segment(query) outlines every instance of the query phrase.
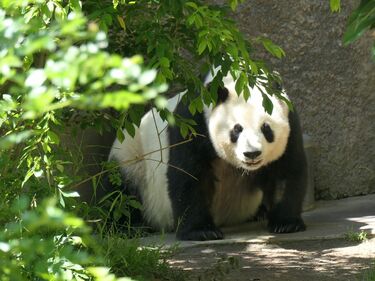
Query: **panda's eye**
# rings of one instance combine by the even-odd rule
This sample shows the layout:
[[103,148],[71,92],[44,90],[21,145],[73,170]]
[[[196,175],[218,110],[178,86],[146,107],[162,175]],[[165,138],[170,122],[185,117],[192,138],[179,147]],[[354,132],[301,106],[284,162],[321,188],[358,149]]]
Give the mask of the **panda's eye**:
[[269,124],[265,123],[263,123],[262,127],[261,125],[261,130],[264,136],[267,141],[267,142],[272,143],[274,140],[274,133]]
[[231,142],[235,143],[237,141],[240,134],[243,130],[243,128],[240,124],[236,124],[230,132],[230,138]]

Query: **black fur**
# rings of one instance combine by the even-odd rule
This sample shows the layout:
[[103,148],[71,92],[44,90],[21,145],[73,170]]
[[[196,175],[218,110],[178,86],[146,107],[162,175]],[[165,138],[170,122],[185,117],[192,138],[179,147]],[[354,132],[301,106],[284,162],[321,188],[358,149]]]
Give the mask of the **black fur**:
[[273,131],[269,125],[270,124],[264,123],[261,128],[261,130],[263,134],[264,135],[266,140],[270,143],[272,143],[274,140],[274,135]]
[[296,111],[289,113],[289,121],[291,128],[291,132],[289,137],[286,151],[281,160],[279,165],[285,165],[287,166],[279,169],[284,172],[283,175],[286,181],[285,192],[284,198],[270,213],[268,226],[271,232],[291,232],[302,231],[306,229],[305,225],[301,217],[302,205],[305,195],[307,184],[307,163],[306,156],[304,151],[302,133],[300,126],[299,119]]
[[220,87],[220,85],[217,92],[218,94],[218,101],[223,103],[224,102],[226,101],[229,95],[229,92],[227,88],[224,87]]
[[[214,178],[210,164],[216,157],[216,154],[208,136],[207,126],[203,114],[197,114],[193,117],[188,110],[183,104],[179,104],[175,112],[184,117],[194,119],[197,124],[196,131],[200,135],[192,139],[189,143],[177,146],[170,150],[169,161],[170,165],[168,169],[167,175],[169,183],[169,194],[171,199],[176,227],[176,234],[179,239],[184,240],[210,240],[223,238],[223,234],[214,224],[211,216],[209,212],[209,204],[210,196],[206,186],[214,186]],[[169,131],[170,144],[176,144],[184,140],[181,135],[177,127],[171,127]],[[185,173],[172,167],[174,166],[184,169]]]
[[[261,169],[258,177],[258,184],[262,187],[264,194],[264,201],[268,211],[268,228],[270,232],[277,233],[285,233],[301,231],[305,230],[305,225],[301,217],[303,199],[304,199],[307,183],[307,160],[304,152],[302,134],[297,113],[295,112],[289,112],[289,123],[291,129],[286,150],[281,158],[271,163],[267,166]],[[280,202],[275,205],[273,199],[277,188],[284,188],[283,196]]]
[[243,128],[240,124],[236,124],[232,130],[230,132],[229,136],[232,143],[236,143],[238,139],[241,132],[242,132]]
[[[167,175],[169,183],[168,187],[173,209],[177,238],[184,240],[210,240],[223,238],[223,234],[214,223],[209,211],[213,193],[214,179],[211,163],[217,156],[209,137],[205,118],[203,112],[192,117],[186,107],[181,104],[176,108],[176,113],[186,118],[194,119],[198,125],[196,129],[198,134],[203,136],[196,137],[189,143],[175,147],[170,150],[170,157]],[[282,157],[248,176],[249,182],[249,188],[259,185],[264,193],[264,204],[267,209],[268,227],[270,232],[279,233],[285,233],[305,230],[305,225],[301,217],[302,206],[307,182],[307,166],[303,146],[301,130],[296,112],[289,112],[289,121],[291,130],[285,152]],[[170,144],[175,144],[184,140],[180,134],[179,129],[175,127],[169,129]],[[283,185],[285,190],[280,203],[274,204],[274,197],[276,189]],[[178,166],[190,175],[172,167]],[[273,141],[273,132],[271,137],[269,133],[269,139]]]
[[[228,89],[224,87],[218,86],[217,91],[217,104],[224,103],[227,99],[229,95],[229,93]],[[212,83],[208,83],[206,86],[207,90],[210,91],[211,91]],[[215,91],[215,89],[212,90]]]

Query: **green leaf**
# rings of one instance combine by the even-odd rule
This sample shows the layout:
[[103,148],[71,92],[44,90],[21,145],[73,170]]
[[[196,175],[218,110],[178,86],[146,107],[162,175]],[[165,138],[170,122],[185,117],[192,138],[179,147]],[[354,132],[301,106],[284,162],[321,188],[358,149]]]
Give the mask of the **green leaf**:
[[29,23],[31,19],[38,15],[38,7],[36,6],[34,6],[30,8],[27,13],[26,12],[24,16],[25,22],[25,23]]
[[258,67],[256,63],[254,61],[249,59],[248,62],[250,66],[251,72],[256,75],[258,75]]
[[47,2],[47,3],[41,6],[42,18],[45,24],[48,24],[50,21],[53,13],[54,7],[53,3],[51,2]]
[[47,135],[49,138],[51,143],[58,145],[60,144],[60,139],[58,135],[51,130],[50,129],[47,133]]
[[57,193],[59,194],[59,202],[62,207],[65,208],[65,201],[63,196],[61,192]]
[[188,128],[185,124],[181,124],[180,127],[180,132],[183,138],[186,138],[188,134]]
[[251,94],[250,93],[249,87],[247,86],[246,85],[243,89],[243,98],[244,96],[245,100],[248,100]]
[[195,115],[196,111],[196,106],[194,101],[195,100],[191,101],[188,108],[189,110],[192,115]]
[[193,2],[186,2],[185,5],[194,9],[197,10],[198,8],[197,4]]
[[261,41],[265,49],[270,53],[276,57],[280,59],[281,58],[285,56],[285,53],[282,48],[272,42],[270,39],[266,38],[260,38]]
[[140,202],[136,200],[128,200],[127,202],[129,205],[130,206],[136,209],[142,209],[142,206]]
[[126,130],[129,134],[130,136],[134,138],[135,134],[135,128],[133,124],[126,120],[125,119],[124,125]]
[[33,62],[33,56],[31,55],[27,56],[25,56],[23,62],[23,69],[24,71],[29,70]]
[[271,100],[269,98],[267,94],[262,94],[263,99],[262,104],[266,112],[271,115],[273,110],[273,104]]
[[46,153],[50,153],[52,150],[48,143],[44,142],[41,143],[41,144],[44,152]]
[[117,128],[116,135],[116,136],[120,143],[122,143],[124,141],[125,137],[125,136],[122,129],[120,127],[118,130]]
[[343,37],[343,41],[345,45],[349,44],[357,39],[368,29],[372,28],[375,23],[375,1],[362,1],[360,6],[356,9],[350,17],[348,25]]
[[201,97],[197,97],[196,100],[195,104],[196,104],[197,111],[200,113],[204,112],[203,111],[204,105],[202,100]]
[[245,84],[247,84],[247,78],[245,73],[243,72],[241,72],[240,76],[237,80],[235,85],[235,89],[238,95],[240,95],[242,92],[244,88]]
[[330,8],[332,12],[339,12],[341,7],[340,8],[341,4],[340,6],[340,0],[330,0]]
[[82,9],[82,4],[80,0],[69,0],[69,5],[72,10],[76,12],[80,12]]
[[233,12],[234,11],[235,11],[238,5],[238,0],[230,0],[230,6]]
[[64,166],[60,164],[56,164],[56,166],[57,170],[61,172],[62,174],[64,171]]
[[23,187],[25,183],[29,180],[32,175],[33,175],[34,171],[35,170],[31,169],[29,170],[28,170],[21,184],[22,188]]
[[169,59],[165,57],[161,57],[159,61],[160,65],[163,67],[169,68],[170,66],[170,61]]
[[203,53],[207,46],[207,41],[205,40],[201,40],[198,46],[198,49],[197,50],[199,55],[201,55]]
[[140,126],[141,120],[144,112],[144,108],[143,107],[138,105],[135,105],[130,108],[128,112],[130,117],[130,120],[138,127]]
[[63,192],[61,189],[59,190],[62,196],[69,198],[75,198],[80,197],[79,193],[75,191],[67,192]]
[[120,25],[123,30],[126,30],[126,27],[125,22],[123,18],[124,17],[122,17],[118,15],[117,16],[117,21],[118,21]]
[[67,14],[66,10],[59,4],[60,3],[54,2],[56,6],[55,9],[55,13],[54,11],[55,18],[57,21],[62,22],[67,18]]

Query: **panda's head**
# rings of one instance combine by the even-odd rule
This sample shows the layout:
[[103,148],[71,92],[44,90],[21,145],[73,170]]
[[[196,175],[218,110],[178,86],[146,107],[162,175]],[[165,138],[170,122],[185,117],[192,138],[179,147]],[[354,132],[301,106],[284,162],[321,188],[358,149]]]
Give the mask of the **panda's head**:
[[255,87],[250,89],[251,97],[246,101],[242,95],[238,96],[235,90],[235,81],[229,76],[223,80],[225,88],[218,89],[218,102],[216,106],[205,109],[205,114],[211,141],[217,153],[220,157],[234,166],[249,171],[254,171],[281,157],[285,151],[287,145],[290,128],[288,118],[289,111],[287,105],[282,101],[275,97],[270,97],[273,104],[273,110],[271,115],[267,114],[262,105],[262,93]]

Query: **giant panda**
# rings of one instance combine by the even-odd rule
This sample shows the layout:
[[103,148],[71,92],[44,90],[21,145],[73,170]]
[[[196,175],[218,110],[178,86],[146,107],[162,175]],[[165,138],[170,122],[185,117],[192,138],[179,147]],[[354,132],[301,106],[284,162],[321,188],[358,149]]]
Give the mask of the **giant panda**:
[[[196,123],[197,136],[187,141],[181,136],[179,128],[170,126],[159,117],[156,110],[152,109],[144,116],[133,138],[124,131],[125,141],[115,140],[111,149],[109,160],[118,162],[124,179],[126,192],[138,195],[143,205],[142,216],[146,224],[157,230],[176,231],[177,238],[181,240],[210,240],[223,239],[222,226],[239,224],[251,219],[261,212],[268,220],[268,230],[273,233],[286,233],[306,230],[301,216],[301,212],[307,181],[307,167],[299,121],[295,110],[291,111],[285,102],[273,96],[269,97],[273,104],[272,114],[266,113],[262,105],[262,93],[257,87],[249,88],[251,96],[246,100],[235,92],[235,80],[229,75],[223,78],[223,87],[219,87],[217,94],[218,99],[216,104],[204,108],[203,112],[191,115],[186,105],[180,102],[182,94],[177,95],[168,101],[168,109],[185,118],[193,119]],[[209,86],[210,78],[205,83]]]

